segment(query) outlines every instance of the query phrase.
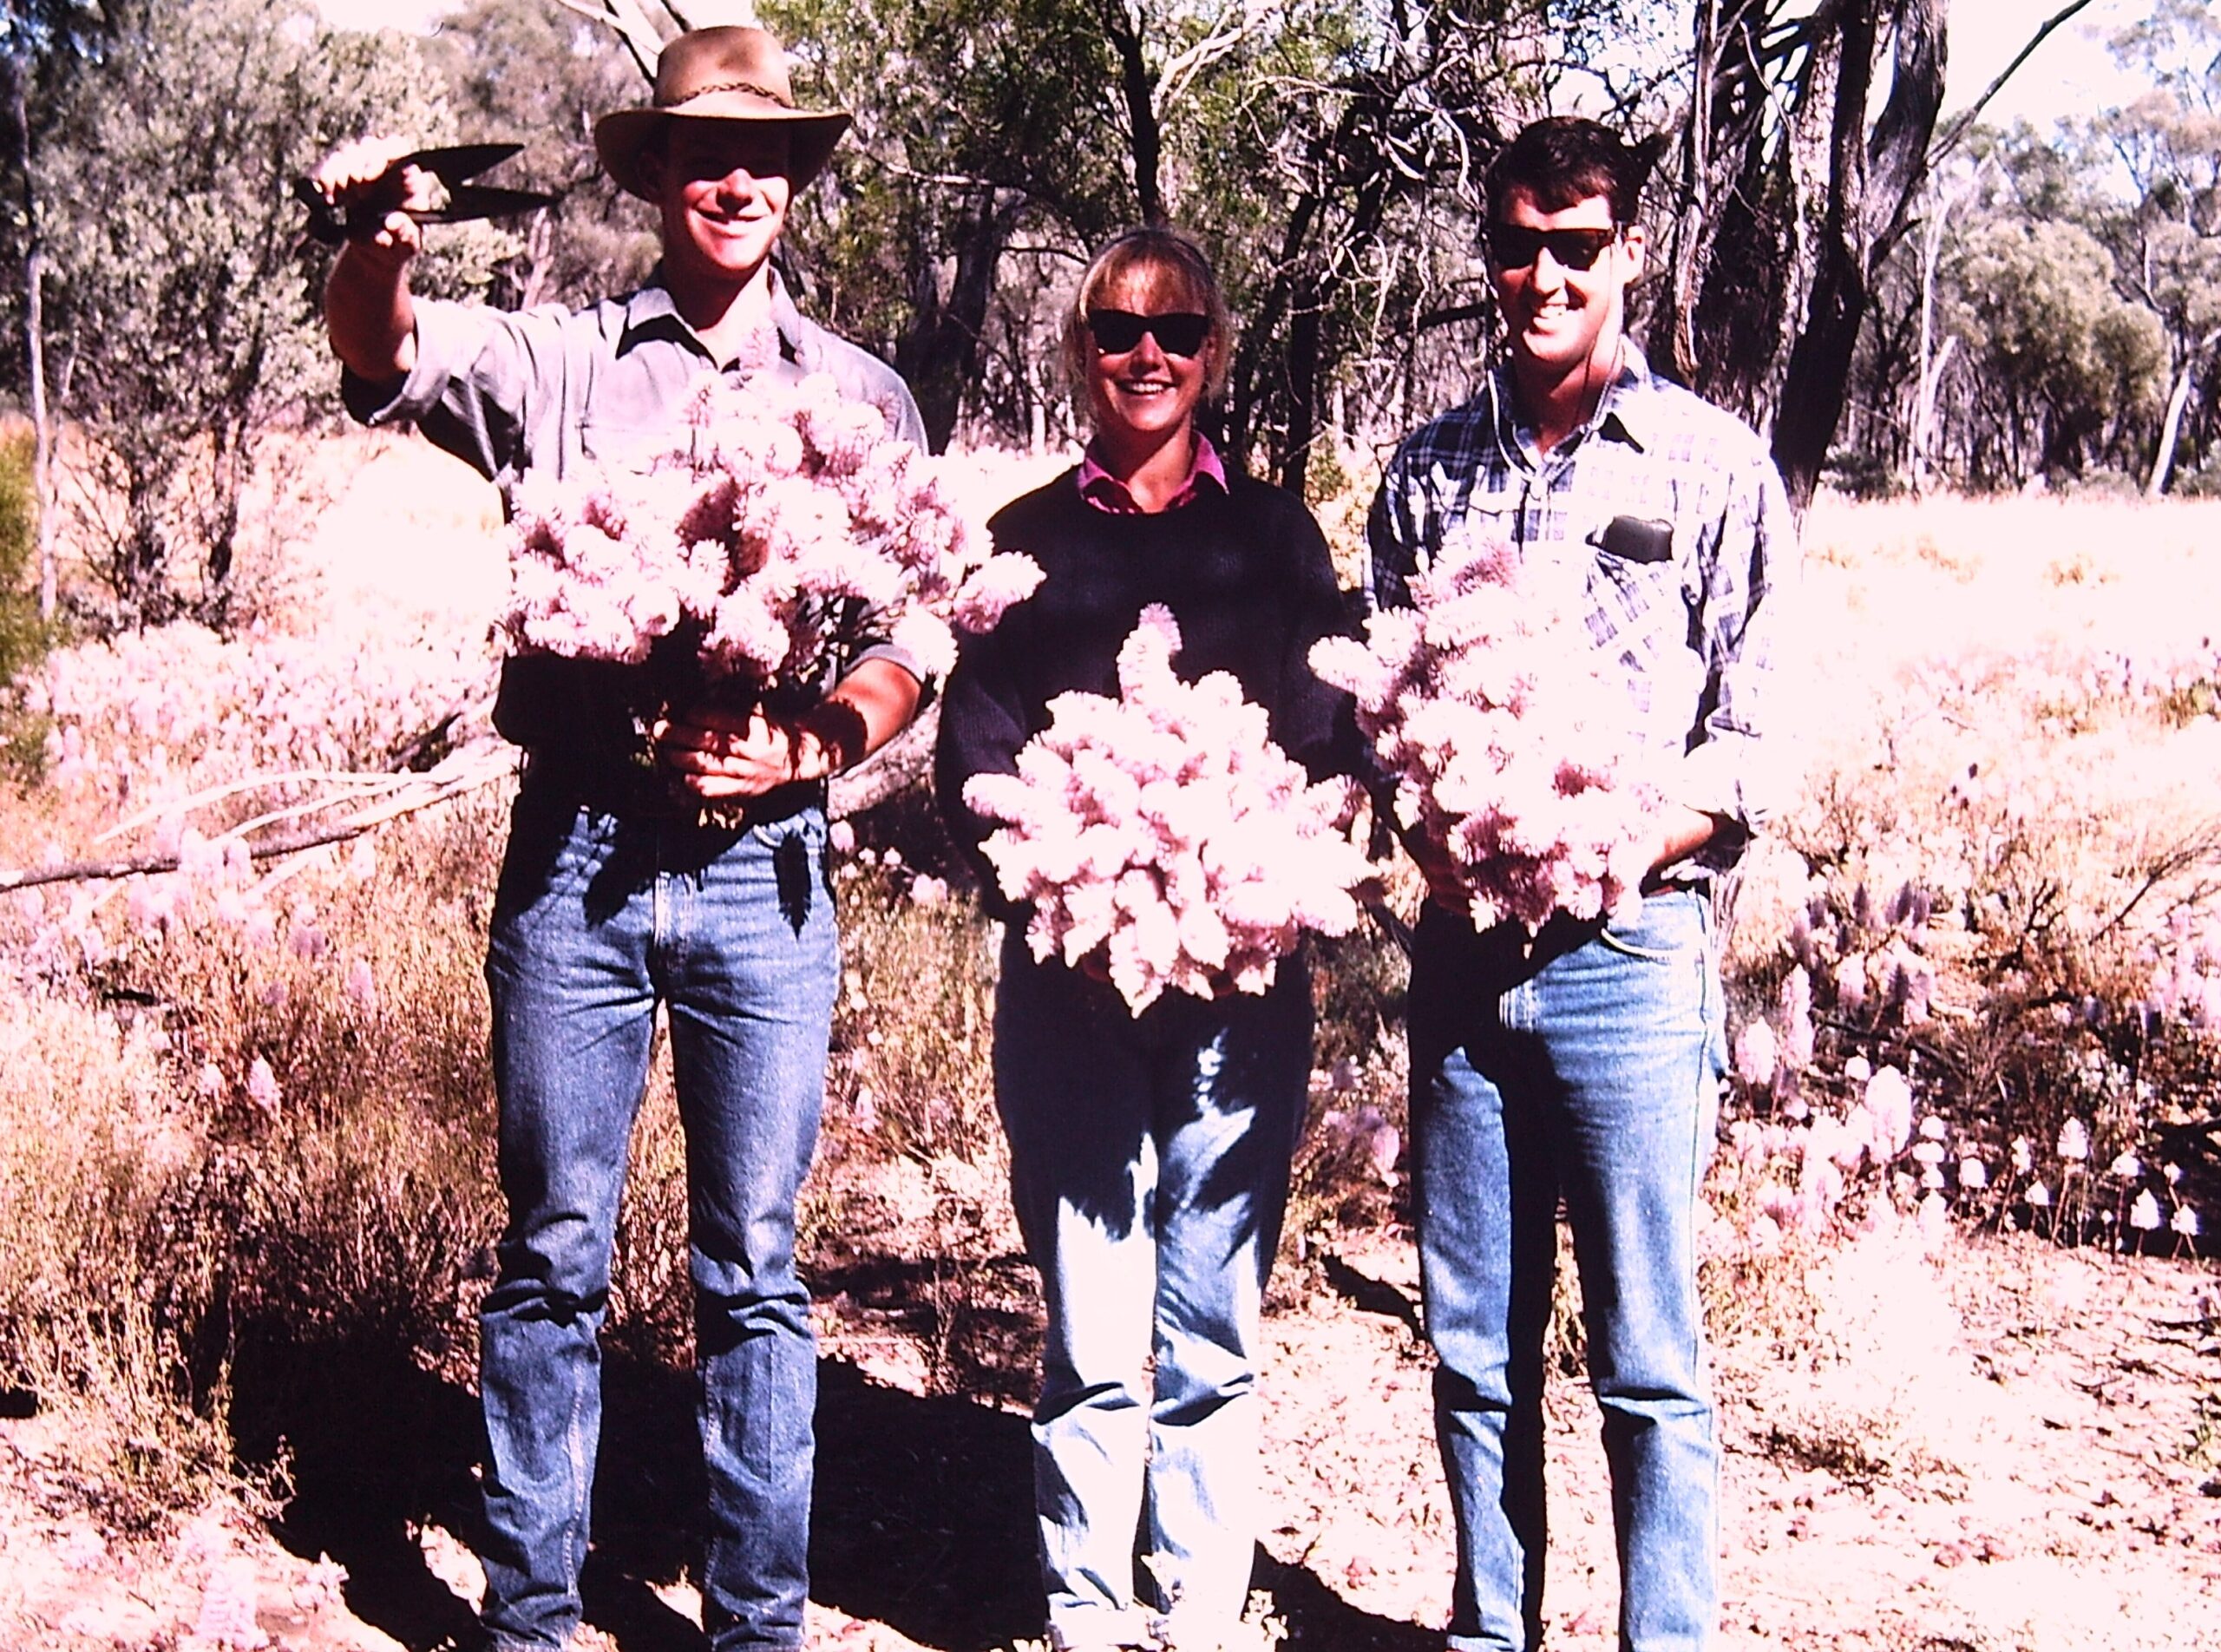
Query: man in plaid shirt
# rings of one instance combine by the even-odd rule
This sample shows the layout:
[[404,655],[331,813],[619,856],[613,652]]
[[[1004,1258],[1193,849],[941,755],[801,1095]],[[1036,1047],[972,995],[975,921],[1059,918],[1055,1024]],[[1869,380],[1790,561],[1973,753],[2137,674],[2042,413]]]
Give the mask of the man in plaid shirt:
[[1714,1621],[1717,1460],[1694,1259],[1695,1208],[1713,1136],[1723,1041],[1709,884],[1734,867],[1767,799],[1768,641],[1797,554],[1785,491],[1761,441],[1743,423],[1654,374],[1623,328],[1625,290],[1641,271],[1645,240],[1635,214],[1648,161],[1595,121],[1560,117],[1531,124],[1497,158],[1486,181],[1488,265],[1506,329],[1506,358],[1476,397],[1410,436],[1390,465],[1369,521],[1375,602],[1406,603],[1406,580],[1464,534],[1501,538],[1581,587],[1597,664],[1626,685],[1634,730],[1663,775],[1652,872],[1635,919],[1474,929],[1464,883],[1439,843],[1409,842],[1433,890],[1418,928],[1411,984],[1412,1098],[1419,1236],[1429,1334],[1437,1351],[1436,1422],[1459,1533],[1450,1648],[1520,1652],[1540,1642],[1545,1529],[1543,1342],[1552,1309],[1557,1205],[1564,1198],[1582,1282],[1591,1382],[1602,1410],[1621,1561],[1622,1652],[1681,1652],[1707,1645]]

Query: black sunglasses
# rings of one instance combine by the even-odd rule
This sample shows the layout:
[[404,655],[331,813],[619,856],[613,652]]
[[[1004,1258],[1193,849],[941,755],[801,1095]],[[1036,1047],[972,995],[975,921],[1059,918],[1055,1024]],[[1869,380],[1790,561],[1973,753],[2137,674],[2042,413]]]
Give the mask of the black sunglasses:
[[1498,222],[1490,226],[1486,239],[1489,261],[1501,270],[1518,270],[1532,266],[1546,247],[1563,269],[1584,272],[1592,268],[1600,256],[1620,237],[1620,228],[1536,228]]
[[1209,318],[1201,313],[1171,312],[1145,316],[1121,310],[1097,309],[1088,311],[1086,324],[1099,354],[1121,355],[1137,348],[1144,333],[1154,337],[1165,355],[1192,358],[1199,354],[1210,331]]

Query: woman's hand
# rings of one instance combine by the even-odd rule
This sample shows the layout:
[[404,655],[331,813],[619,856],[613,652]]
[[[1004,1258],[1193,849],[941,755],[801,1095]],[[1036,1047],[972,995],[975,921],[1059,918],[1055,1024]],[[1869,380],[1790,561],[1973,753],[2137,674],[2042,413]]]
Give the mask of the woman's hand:
[[740,712],[711,707],[695,711],[679,718],[657,722],[649,733],[658,759],[691,795],[707,801],[755,797],[786,783],[828,778],[833,770],[832,754],[811,728],[789,720],[768,718],[759,707]]

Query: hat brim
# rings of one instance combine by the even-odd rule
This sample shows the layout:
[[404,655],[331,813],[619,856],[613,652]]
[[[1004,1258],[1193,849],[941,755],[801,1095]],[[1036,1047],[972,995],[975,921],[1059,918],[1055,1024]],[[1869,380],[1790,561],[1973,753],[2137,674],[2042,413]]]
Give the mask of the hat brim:
[[613,112],[599,119],[593,130],[597,154],[608,176],[627,193],[645,200],[655,199],[641,162],[642,149],[654,133],[670,121],[725,121],[783,126],[789,131],[790,149],[787,176],[797,193],[819,174],[853,119],[846,111],[816,112],[769,108],[744,114],[656,108],[635,108]]

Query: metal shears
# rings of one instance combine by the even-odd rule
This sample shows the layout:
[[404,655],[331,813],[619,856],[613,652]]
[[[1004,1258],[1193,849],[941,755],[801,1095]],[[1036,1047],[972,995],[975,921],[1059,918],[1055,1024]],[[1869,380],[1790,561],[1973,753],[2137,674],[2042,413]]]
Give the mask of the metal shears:
[[[529,211],[554,204],[556,196],[540,192],[472,184],[465,181],[520,153],[523,145],[512,142],[493,142],[422,149],[396,160],[364,193],[347,203],[335,206],[306,176],[295,180],[292,189],[309,212],[308,234],[327,246],[371,236],[391,212],[403,209],[418,223],[451,223],[486,219]],[[404,208],[403,170],[413,166],[436,178],[440,187],[436,204],[421,208]]]

